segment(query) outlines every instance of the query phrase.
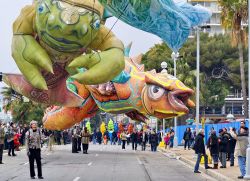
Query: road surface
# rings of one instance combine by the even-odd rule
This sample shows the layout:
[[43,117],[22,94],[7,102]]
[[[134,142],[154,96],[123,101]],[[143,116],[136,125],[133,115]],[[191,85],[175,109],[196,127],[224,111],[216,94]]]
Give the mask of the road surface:
[[[186,166],[180,162],[174,159],[170,159],[160,152],[153,153],[149,151],[142,152],[142,151],[131,151],[131,145],[127,146],[126,151],[122,150],[121,146],[113,145],[94,145],[90,144],[89,154],[75,153],[76,154],[71,153],[71,145],[67,145],[55,146],[52,152],[47,151],[47,149],[43,149],[42,154],[43,172],[44,180],[53,181],[163,181],[167,180],[172,181],[199,181],[212,180],[212,179],[203,175],[193,173],[193,169]],[[6,153],[4,154],[3,165],[0,165],[0,181],[25,181],[30,180],[29,173],[29,165],[25,150],[18,152],[16,157],[8,157]]]

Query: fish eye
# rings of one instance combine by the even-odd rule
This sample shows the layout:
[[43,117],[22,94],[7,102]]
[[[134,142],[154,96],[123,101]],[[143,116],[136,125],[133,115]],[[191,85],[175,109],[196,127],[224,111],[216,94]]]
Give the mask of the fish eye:
[[148,89],[148,95],[151,99],[156,100],[160,98],[164,95],[165,91],[166,90],[161,87],[154,85],[150,85]]

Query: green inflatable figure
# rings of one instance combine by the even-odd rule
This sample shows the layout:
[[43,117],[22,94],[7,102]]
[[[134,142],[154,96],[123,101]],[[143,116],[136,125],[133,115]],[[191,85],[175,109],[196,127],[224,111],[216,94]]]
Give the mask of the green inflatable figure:
[[[124,68],[124,62],[123,45],[121,41],[117,39],[113,33],[104,26],[105,18],[104,8],[98,1],[92,0],[36,0],[33,4],[23,8],[20,15],[13,24],[13,31],[12,54],[17,65],[22,73],[24,78],[18,87],[12,86],[11,82],[8,82],[15,90],[24,95],[32,94],[33,89],[27,87],[26,82],[35,89],[44,90],[49,90],[56,87],[60,88],[52,90],[59,92],[65,84],[61,82],[64,81],[70,76],[82,84],[88,85],[104,83],[111,80],[119,74]],[[84,71],[78,72],[79,68],[84,68]],[[47,96],[52,95],[47,92]]]

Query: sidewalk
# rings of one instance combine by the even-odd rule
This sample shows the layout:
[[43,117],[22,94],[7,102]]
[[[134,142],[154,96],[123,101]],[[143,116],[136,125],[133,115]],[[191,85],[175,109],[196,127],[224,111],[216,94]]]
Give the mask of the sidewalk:
[[[230,163],[228,161],[227,164],[227,168],[225,169],[220,169],[220,168],[217,170],[210,169],[206,170],[204,167],[204,164],[200,164],[200,171],[212,177],[217,180],[222,181],[235,181],[239,179],[236,177],[240,176],[240,171],[238,166],[237,157],[235,160],[235,165],[234,167],[230,167]],[[165,150],[164,148],[159,148],[159,150],[163,152],[167,156],[170,158],[175,159],[177,159],[193,167],[195,167],[194,166],[196,162],[196,157],[194,151],[195,150],[184,150],[183,145],[182,147],[174,148],[170,150],[169,149]],[[207,149],[207,154],[209,154],[209,152]]]

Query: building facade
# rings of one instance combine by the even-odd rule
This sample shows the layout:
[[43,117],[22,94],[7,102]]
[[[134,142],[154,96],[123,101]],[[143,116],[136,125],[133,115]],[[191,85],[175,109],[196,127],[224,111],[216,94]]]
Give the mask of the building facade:
[[[210,26],[210,29],[204,30],[207,32],[212,36],[212,35],[217,34],[224,34],[225,31],[223,29],[221,25],[221,9],[219,5],[217,0],[188,0],[189,3],[193,5],[200,5],[212,11],[212,16],[206,23],[206,25]],[[194,35],[194,32],[191,32],[191,36]]]

